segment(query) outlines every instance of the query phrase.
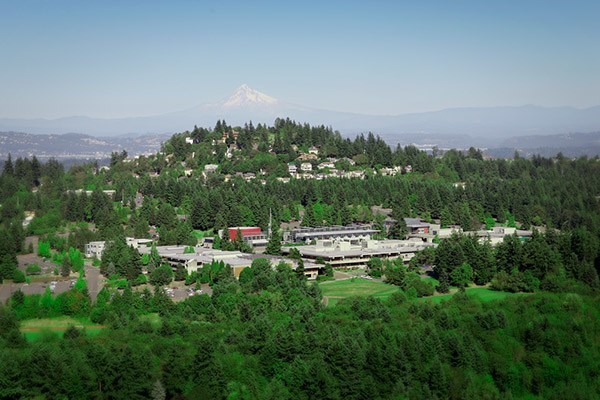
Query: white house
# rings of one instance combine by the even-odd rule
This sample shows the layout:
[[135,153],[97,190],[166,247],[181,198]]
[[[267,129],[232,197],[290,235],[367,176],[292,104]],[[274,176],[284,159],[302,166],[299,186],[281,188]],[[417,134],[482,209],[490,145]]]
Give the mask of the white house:
[[301,164],[300,169],[305,172],[313,171],[312,170],[312,164],[306,162]]
[[194,142],[193,138],[189,137],[186,137],[185,140],[186,144],[193,144]]
[[214,173],[217,171],[218,167],[218,165],[216,164],[207,164],[206,166],[205,164],[204,171],[206,173]]
[[330,161],[328,162],[323,162],[318,165],[319,170],[320,169],[323,169],[327,168],[334,169],[335,167],[334,163]]

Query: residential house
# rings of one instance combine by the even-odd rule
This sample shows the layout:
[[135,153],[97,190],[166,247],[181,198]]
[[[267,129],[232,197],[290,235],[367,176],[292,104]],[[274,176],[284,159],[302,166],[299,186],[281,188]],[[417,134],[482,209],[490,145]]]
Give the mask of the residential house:
[[312,171],[312,164],[307,162],[301,163],[300,170],[304,172],[308,172]]
[[334,163],[329,161],[325,162],[323,162],[318,165],[318,168],[321,169],[329,168],[330,169],[334,169],[335,167]]

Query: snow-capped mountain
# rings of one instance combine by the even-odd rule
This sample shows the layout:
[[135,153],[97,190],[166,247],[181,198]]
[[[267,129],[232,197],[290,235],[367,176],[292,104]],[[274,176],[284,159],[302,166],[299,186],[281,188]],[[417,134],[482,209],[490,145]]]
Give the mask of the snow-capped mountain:
[[246,84],[242,84],[231,96],[216,104],[219,106],[228,108],[235,107],[240,107],[261,105],[270,106],[280,103],[277,99],[254,89],[250,87]]

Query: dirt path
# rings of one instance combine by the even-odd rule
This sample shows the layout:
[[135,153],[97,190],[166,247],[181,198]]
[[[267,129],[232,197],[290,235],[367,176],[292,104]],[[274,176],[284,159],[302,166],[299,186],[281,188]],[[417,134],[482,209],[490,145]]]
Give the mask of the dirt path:
[[[36,327],[33,327],[29,328],[20,328],[21,332],[38,332],[46,330],[55,331],[64,331],[68,329],[70,327],[41,327],[43,328]],[[103,325],[90,325],[86,326],[82,325],[72,325],[75,327],[79,329],[84,329],[82,328],[89,329],[87,328],[94,329],[103,329],[107,327]]]

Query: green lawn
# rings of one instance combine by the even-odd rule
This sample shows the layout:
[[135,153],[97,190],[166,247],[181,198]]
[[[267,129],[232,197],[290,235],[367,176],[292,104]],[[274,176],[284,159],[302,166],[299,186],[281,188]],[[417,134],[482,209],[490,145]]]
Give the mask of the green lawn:
[[61,337],[69,326],[74,326],[78,328],[85,328],[86,335],[93,336],[98,334],[105,328],[85,319],[79,319],[63,316],[62,317],[39,319],[33,319],[22,321],[20,328],[28,341],[34,341],[46,336],[55,335]]
[[[466,289],[466,293],[471,297],[476,297],[485,302],[502,299],[506,297],[517,296],[525,295],[525,293],[516,293],[496,291],[490,289],[486,287],[472,287]],[[449,294],[439,295],[417,299],[419,301],[432,301],[438,303],[444,300],[450,300],[455,293],[451,293]]]
[[[373,296],[383,300],[399,290],[396,286],[360,278],[355,278],[343,280],[323,282],[319,284],[324,297],[327,297],[327,305],[331,306],[337,304],[341,299],[353,296],[362,296],[360,297]],[[486,287],[472,287],[466,289],[466,293],[472,297],[476,297],[485,302],[501,299],[511,296],[516,296],[525,295],[522,293],[515,293],[494,291]],[[437,303],[442,301],[451,299],[455,292],[454,290],[453,293],[420,298],[416,301],[431,301]],[[435,284],[438,282],[433,278],[424,278],[425,281],[429,281]]]
[[353,278],[344,280],[323,282],[319,284],[324,297],[325,295],[328,299],[328,305],[335,305],[339,300],[347,297],[358,296],[364,297],[369,296],[373,296],[382,300],[387,298],[392,294],[398,291],[398,287],[380,282],[377,282],[361,278]]
[[194,230],[193,232],[194,236],[198,239],[201,239],[208,236],[214,236],[213,230],[211,229],[209,230],[204,231],[198,230]]

